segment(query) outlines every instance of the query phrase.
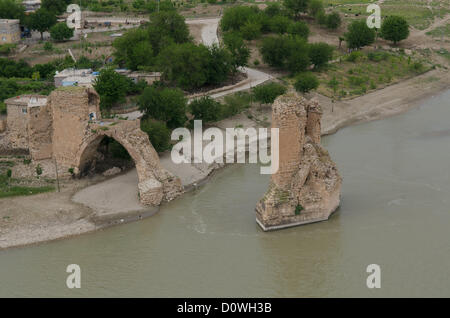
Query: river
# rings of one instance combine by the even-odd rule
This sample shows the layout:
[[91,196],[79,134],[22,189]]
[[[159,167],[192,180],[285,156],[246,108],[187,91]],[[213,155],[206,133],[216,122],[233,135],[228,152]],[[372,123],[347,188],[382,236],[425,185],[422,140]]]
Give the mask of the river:
[[[264,234],[256,225],[254,207],[267,188],[269,177],[260,174],[258,165],[236,165],[225,168],[213,177],[212,181],[199,189],[163,206],[158,214],[143,220],[68,239],[21,248],[0,251],[0,296],[123,296],[164,297],[177,296],[234,297],[361,296],[450,296],[450,123],[450,90],[426,101],[419,107],[399,116],[345,128],[322,139],[344,178],[341,207],[328,221]],[[81,266],[81,289],[66,288],[66,266],[73,263]],[[366,266],[377,263],[381,268],[381,289],[368,289],[366,285]]]

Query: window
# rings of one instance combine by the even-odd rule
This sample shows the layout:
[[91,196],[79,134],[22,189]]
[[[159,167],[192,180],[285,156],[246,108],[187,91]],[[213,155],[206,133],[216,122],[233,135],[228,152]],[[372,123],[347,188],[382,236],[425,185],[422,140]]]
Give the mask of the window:
[[2,37],[2,41],[6,41],[6,37]]
[[22,108],[22,112],[23,114],[27,114],[27,108]]

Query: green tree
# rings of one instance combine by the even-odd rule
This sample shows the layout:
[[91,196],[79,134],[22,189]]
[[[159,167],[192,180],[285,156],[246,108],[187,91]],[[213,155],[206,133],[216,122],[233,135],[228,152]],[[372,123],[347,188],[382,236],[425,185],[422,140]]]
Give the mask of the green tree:
[[41,36],[41,40],[43,40],[43,33],[49,30],[52,26],[56,24],[57,20],[56,16],[53,12],[49,11],[44,8],[40,8],[35,12],[30,15],[29,16],[26,23],[30,29],[40,32]]
[[331,14],[327,15],[326,22],[326,24],[327,28],[332,29],[337,29],[341,24],[341,19],[340,15],[336,12],[332,12]]
[[300,36],[306,40],[308,38],[310,31],[306,23],[302,21],[298,21],[290,24],[287,33],[288,31],[288,34]]
[[207,68],[209,61],[209,49],[203,45],[197,45],[190,43],[178,44],[180,45],[174,44],[166,48],[158,55],[158,67],[163,73],[163,79],[178,87],[185,89],[194,89],[202,86],[207,82],[208,78]]
[[189,30],[185,22],[185,19],[175,11],[164,11],[155,13],[150,16],[150,22],[148,28],[148,38],[152,46],[153,51],[156,56],[162,49],[168,46],[172,43],[176,43],[178,44],[185,43],[190,41]]
[[225,46],[226,46],[232,55],[234,68],[235,70],[239,67],[243,66],[247,66],[250,55],[250,49],[246,46],[242,37],[239,33],[235,32],[226,32],[223,38]]
[[308,54],[308,45],[304,38],[289,36],[279,36],[277,37],[266,37],[263,41],[260,51],[263,57],[264,62],[272,66],[287,69],[294,73],[296,72],[303,71],[310,65],[310,60]]
[[145,88],[142,94],[139,98],[138,103],[140,110],[143,111],[146,117],[151,117],[157,120],[160,120],[165,122],[169,128],[183,127],[187,119],[186,114],[187,101],[182,90],[177,88],[173,89],[169,88],[157,88],[154,86],[150,86]]
[[149,66],[153,64],[154,60],[154,53],[149,38],[147,30],[140,28],[136,29],[132,29],[128,31],[122,36],[114,40],[113,45],[115,50],[114,54],[117,63],[133,70],[137,70],[139,66]]
[[319,68],[327,64],[332,58],[334,48],[331,46],[325,43],[311,43],[309,49],[309,56],[312,64],[314,64],[314,68]]
[[72,36],[73,38],[74,30],[68,27],[66,23],[62,22],[63,23],[58,23],[54,25],[50,28],[50,35],[53,40],[58,41],[64,41],[70,39]]
[[284,6],[296,16],[298,16],[300,12],[305,12],[309,9],[308,8],[310,0],[284,0],[283,2]]
[[166,150],[170,149],[171,143],[171,131],[169,130],[164,122],[160,122],[150,118],[146,118],[141,121],[141,129],[148,134],[150,141],[157,152],[162,152]]
[[221,112],[221,104],[208,96],[203,96],[205,97],[198,98],[192,101],[189,105],[192,114],[197,121],[199,119],[205,122],[212,122],[216,121],[220,118]]
[[386,18],[382,22],[380,36],[386,40],[393,41],[395,46],[399,41],[406,39],[409,35],[409,26],[407,21],[403,17],[397,16],[390,16]]
[[110,109],[114,105],[118,103],[124,102],[127,91],[129,86],[128,81],[126,77],[118,73],[112,68],[106,68],[101,70],[99,75],[95,80],[93,85],[95,89],[100,96],[100,105],[102,109]]
[[294,84],[295,89],[300,92],[302,93],[306,93],[318,87],[319,83],[318,79],[313,74],[309,72],[305,72],[298,75]]
[[324,9],[323,4],[321,0],[311,0],[309,3],[308,9],[309,13],[312,17],[316,17],[316,15],[320,12],[324,12]]
[[280,4],[276,2],[272,2],[268,4],[268,5],[264,10],[264,12],[267,16],[272,17],[282,14],[282,9]]
[[287,32],[292,22],[288,17],[280,15],[279,15],[272,17],[270,21],[270,30],[275,33],[282,34]]
[[275,99],[280,95],[284,94],[286,91],[286,87],[283,85],[278,83],[272,82],[267,84],[257,86],[252,89],[252,92],[255,99],[261,103],[269,104],[274,102]]
[[261,24],[256,21],[248,20],[242,27],[241,25],[240,31],[244,39],[249,40],[253,40],[259,38],[261,35]]
[[234,70],[233,59],[231,53],[223,47],[214,44],[208,48],[209,51],[208,62],[205,70],[207,74],[207,78],[206,83],[210,85],[215,85],[220,84],[225,81],[228,77]]
[[70,4],[70,1],[58,0],[42,0],[41,5],[41,7],[47,10],[52,12],[56,15],[63,13],[66,9],[68,4]]
[[348,26],[348,30],[345,36],[348,47],[352,49],[358,49],[364,46],[372,44],[374,42],[376,33],[374,29],[368,27],[365,20],[358,20],[353,22]]
[[23,22],[25,17],[24,12],[24,8],[21,3],[13,0],[0,0],[0,18],[3,19],[20,19],[22,23]]
[[221,29],[224,31],[234,30],[235,31],[239,31],[242,26],[258,13],[259,9],[254,7],[244,6],[235,6],[225,10],[222,18],[220,22]]

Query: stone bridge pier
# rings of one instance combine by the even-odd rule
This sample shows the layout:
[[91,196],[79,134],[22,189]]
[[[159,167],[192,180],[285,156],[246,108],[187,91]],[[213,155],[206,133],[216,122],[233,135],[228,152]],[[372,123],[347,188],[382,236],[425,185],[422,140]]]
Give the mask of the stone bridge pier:
[[49,98],[49,104],[53,129],[52,136],[52,155],[60,167],[66,170],[73,169],[74,174],[79,174],[94,157],[101,140],[106,136],[114,139],[126,149],[134,161],[137,171],[140,202],[146,205],[157,206],[163,201],[170,201],[182,193],[183,189],[180,179],[174,176],[161,166],[158,155],[151,143],[147,134],[140,129],[140,120],[100,120],[99,97],[95,90],[81,87],[65,87],[53,91]]

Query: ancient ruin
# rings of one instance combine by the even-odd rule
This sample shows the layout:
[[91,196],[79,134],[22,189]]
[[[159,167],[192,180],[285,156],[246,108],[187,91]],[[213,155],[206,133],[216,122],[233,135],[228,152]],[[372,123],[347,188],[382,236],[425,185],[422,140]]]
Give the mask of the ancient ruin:
[[272,107],[272,128],[279,128],[279,170],[272,175],[268,191],[256,206],[257,223],[265,230],[272,230],[325,220],[338,208],[340,202],[341,178],[335,165],[328,153],[321,145],[321,126],[320,122],[322,114],[320,106],[314,101],[308,101],[293,91],[277,98]]
[[29,151],[32,161],[44,164],[50,160],[56,163],[59,176],[76,176],[82,173],[96,157],[97,147],[105,136],[111,137],[121,144],[128,152],[135,163],[138,175],[139,200],[145,205],[158,206],[163,200],[169,201],[182,193],[183,188],[179,179],[161,167],[158,155],[150,142],[147,134],[140,129],[140,120],[102,120],[99,107],[99,96],[92,88],[74,87],[61,87],[52,92],[49,97],[34,95],[27,95],[11,98],[5,101],[7,108],[6,136],[8,145],[11,149],[24,149]]

